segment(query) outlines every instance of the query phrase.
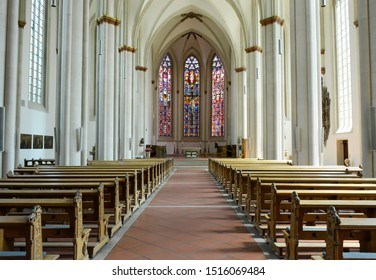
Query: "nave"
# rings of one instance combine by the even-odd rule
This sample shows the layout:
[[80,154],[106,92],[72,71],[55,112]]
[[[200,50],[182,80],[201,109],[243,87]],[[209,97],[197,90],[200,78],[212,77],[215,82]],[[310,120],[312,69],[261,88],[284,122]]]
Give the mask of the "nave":
[[103,249],[98,253],[94,259],[119,260],[165,260],[169,259],[180,260],[254,260],[273,259],[277,258],[258,233],[215,181],[208,171],[207,166],[207,159],[175,160],[175,171],[166,181],[139,210],[117,233]]

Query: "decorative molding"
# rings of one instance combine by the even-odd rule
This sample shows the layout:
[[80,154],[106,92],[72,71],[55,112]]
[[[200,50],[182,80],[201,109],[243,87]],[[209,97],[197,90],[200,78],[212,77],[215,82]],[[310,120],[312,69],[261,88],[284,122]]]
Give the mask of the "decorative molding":
[[259,46],[256,45],[256,46],[249,47],[245,49],[246,53],[257,52],[258,52],[262,53],[263,51],[263,49]]
[[321,74],[324,75],[326,74],[326,68],[325,67],[321,67]]
[[148,68],[146,67],[141,66],[137,66],[136,65],[135,70],[140,71],[146,72]]
[[358,27],[359,23],[357,19],[356,21],[355,19],[354,24],[357,29],[359,26]]
[[325,49],[321,49],[321,55],[324,55],[325,53]]
[[121,22],[121,20],[116,18],[111,17],[107,15],[104,15],[102,16],[96,20],[96,24],[99,25],[103,24],[104,23],[112,24],[113,25],[118,26]]
[[235,68],[235,71],[238,73],[246,71],[246,67],[238,67],[240,68]]
[[282,26],[283,26],[284,22],[284,20],[278,16],[274,16],[261,20],[260,21],[260,22],[262,26],[266,26],[270,24],[277,23]]
[[181,19],[181,23],[182,22],[189,18],[191,19],[195,18],[201,22],[203,22],[203,20],[201,18],[204,16],[201,14],[196,13],[192,12],[187,13],[181,14],[181,17],[183,17],[183,19]]
[[22,20],[18,20],[18,25],[20,28],[24,28],[26,24],[26,21]]
[[138,50],[136,48],[126,45],[124,45],[120,47],[119,46],[118,51],[121,52],[125,51],[129,52],[134,53]]

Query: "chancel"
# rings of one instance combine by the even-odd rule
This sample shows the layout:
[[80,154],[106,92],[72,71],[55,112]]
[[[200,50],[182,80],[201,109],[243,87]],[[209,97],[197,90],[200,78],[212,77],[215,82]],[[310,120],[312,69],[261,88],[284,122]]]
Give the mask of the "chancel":
[[175,1],[154,0],[0,0],[0,228],[0,259],[192,259],[246,259],[376,259],[376,215],[376,112],[375,108],[376,70],[373,60],[376,55],[376,7],[372,0],[281,1],[277,0],[196,0]]

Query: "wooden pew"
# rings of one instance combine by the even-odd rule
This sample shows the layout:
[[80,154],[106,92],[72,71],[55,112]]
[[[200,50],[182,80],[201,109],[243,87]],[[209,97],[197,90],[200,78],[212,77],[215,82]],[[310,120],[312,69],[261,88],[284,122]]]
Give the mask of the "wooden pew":
[[[64,179],[58,178],[46,179],[33,177],[31,178],[0,179],[0,189],[36,189],[47,190],[51,189],[58,190],[74,190],[97,189],[101,184],[104,188],[105,202],[105,211],[108,221],[107,227],[109,236],[112,237],[115,233],[131,215],[130,202],[127,183],[123,177],[122,179],[116,178],[70,178]],[[123,202],[120,202],[120,185],[124,189]]]
[[[65,246],[73,247],[73,259],[78,260],[82,260],[89,259],[89,256],[87,248],[91,229],[83,227],[82,210],[82,195],[78,191],[74,197],[75,198],[55,199],[50,198],[46,199],[24,199],[4,198],[0,199],[0,215],[8,214],[11,210],[16,209],[17,213],[21,211],[25,208],[30,208],[39,205],[45,209],[64,209],[69,214],[70,220],[69,227],[54,225],[47,225],[42,227],[43,247],[54,246],[60,247]],[[52,244],[49,239],[55,239],[58,238],[63,238],[68,241],[55,240]],[[42,223],[44,218],[48,216],[47,212],[42,212]],[[22,246],[22,242],[21,244],[15,244],[15,246]]]
[[[122,198],[126,206],[129,205],[131,209],[129,211],[134,212],[139,208],[141,202],[145,201],[145,198],[141,198],[141,193],[139,181],[137,177],[138,172],[121,174],[115,173],[110,173],[104,172],[100,174],[96,173],[90,174],[85,173],[81,174],[77,173],[71,174],[46,174],[24,175],[16,175],[8,174],[8,179],[50,179],[50,180],[54,179],[58,180],[65,179],[84,179],[89,180],[93,178],[98,179],[102,181],[109,180],[114,180],[118,178],[121,185],[120,190],[120,197],[122,202]],[[126,208],[127,213],[128,213],[128,208]]]
[[128,174],[131,181],[134,188],[129,192],[137,198],[135,202],[136,208],[145,201],[146,197],[146,189],[148,188],[145,184],[145,173],[143,168],[139,169],[132,168],[130,169],[114,169],[110,168],[102,169],[97,169],[80,166],[76,167],[62,167],[46,168],[36,169],[36,173],[31,175],[24,173],[21,175],[17,175],[21,172],[16,171],[17,174],[8,173],[7,176],[9,178],[18,178],[21,176],[24,178],[32,176],[35,178],[40,178],[45,177],[54,178],[58,177],[65,178],[70,178],[81,177],[85,176],[89,178],[94,177],[123,177]]
[[[325,259],[330,260],[376,260],[376,218],[341,218],[334,206],[330,206],[328,210],[327,221],[327,226],[328,238],[326,248]],[[344,252],[344,242],[348,239],[355,239],[359,241],[360,245],[359,252]]]
[[[107,227],[109,219],[109,215],[105,215],[104,210],[104,187],[102,183],[100,186],[93,189],[81,189],[80,192],[82,196],[83,227],[84,226],[91,229],[90,239],[87,246],[90,257],[94,257],[98,251],[106,245],[109,240],[108,228]],[[23,186],[18,186],[18,189],[0,189],[0,198],[60,198],[73,197],[77,191],[76,189],[65,189],[63,184],[57,185],[59,187],[63,189],[40,189],[40,185],[32,185],[29,183],[27,189]],[[52,216],[60,221],[67,220],[69,223],[69,216],[61,213]]]
[[[40,206],[34,206],[30,214],[31,215],[9,216],[0,216],[0,260],[53,260],[57,259],[60,255],[48,255],[43,252],[42,237],[42,220],[41,215],[42,211]],[[16,251],[14,248],[14,241],[16,238],[25,240],[25,251]]]
[[[270,196],[271,192],[271,184],[274,183],[283,186],[283,184],[313,184],[317,185],[326,183],[335,184],[341,183],[342,184],[376,184],[376,178],[354,178],[320,177],[321,176],[313,177],[309,177],[303,178],[299,177],[295,177],[291,174],[290,178],[274,177],[260,177],[254,178],[250,177],[248,181],[248,185],[246,203],[246,210],[246,214],[251,220],[254,213],[254,219],[255,225],[259,230],[260,234],[265,234],[265,227],[260,227],[262,221],[263,213],[268,213],[270,208],[270,204],[265,202]],[[255,203],[254,204],[255,211],[252,213],[251,203]],[[309,185],[307,185],[308,189]]]
[[[277,232],[282,234],[282,230],[290,225],[291,219],[291,205],[289,202],[294,191],[298,192],[300,199],[327,199],[334,200],[349,199],[353,200],[354,199],[358,200],[363,199],[376,199],[376,184],[364,186],[361,184],[327,184],[321,185],[312,186],[312,189],[306,189],[303,184],[299,190],[299,185],[293,189],[280,189],[275,185],[272,186],[272,194],[270,200],[270,213],[267,218],[268,229],[266,237],[266,240],[272,247],[278,255],[282,256],[282,253],[286,246],[285,242],[278,242],[277,237]],[[326,220],[326,214],[322,213],[316,213],[310,216],[308,214],[304,219],[308,222],[317,222]],[[277,229],[279,225],[280,230]]]
[[[322,228],[316,226],[310,227],[304,227],[304,219],[307,215],[307,213],[326,212],[329,206],[333,206],[339,210],[349,210],[354,211],[357,213],[362,213],[370,218],[376,217],[376,200],[301,200],[296,192],[293,192],[291,200],[291,217],[289,230],[284,230],[283,232],[286,243],[286,259],[298,259],[298,249],[300,244],[300,240],[324,240],[324,245],[319,244],[325,248],[326,244],[327,236],[326,224]],[[313,246],[314,242],[310,242],[308,246]]]
[[[358,175],[350,173],[351,174],[347,174],[343,172],[336,173],[332,172],[326,173],[325,171],[317,172],[308,172],[292,170],[290,171],[285,171],[263,172],[246,172],[240,171],[237,177],[238,178],[235,182],[233,193],[239,206],[243,209],[244,212],[249,209],[246,202],[249,195],[251,194],[248,189],[249,182],[248,181],[250,177],[259,178],[261,181],[265,178],[328,178],[361,178]],[[253,199],[249,197],[250,201]],[[257,199],[257,196],[253,198]]]

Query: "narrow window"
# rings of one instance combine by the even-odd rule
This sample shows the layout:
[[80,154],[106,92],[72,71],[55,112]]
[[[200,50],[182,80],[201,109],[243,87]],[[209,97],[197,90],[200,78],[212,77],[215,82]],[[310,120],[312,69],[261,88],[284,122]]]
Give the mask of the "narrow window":
[[186,59],[184,69],[184,136],[189,137],[199,137],[200,105],[200,68],[199,63],[196,57],[191,56]]
[[336,44],[337,48],[336,52],[337,56],[337,69],[338,111],[338,128],[337,133],[344,133],[352,131],[352,103],[351,80],[351,70],[350,47],[350,34],[349,9],[348,0],[336,0]]
[[225,87],[224,74],[224,68],[222,63],[219,57],[216,54],[213,59],[212,66],[212,125],[211,136],[216,137],[224,136],[224,93]]
[[44,87],[45,69],[46,61],[45,57],[46,29],[46,4],[45,0],[32,0],[31,9],[31,25],[30,48],[29,71],[29,101],[44,105]]
[[166,56],[161,63],[159,70],[159,136],[172,136],[171,128],[172,124],[172,94],[171,96],[172,90],[172,68],[170,56],[166,54]]

